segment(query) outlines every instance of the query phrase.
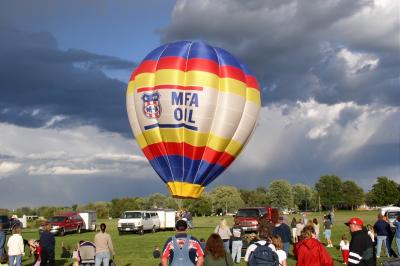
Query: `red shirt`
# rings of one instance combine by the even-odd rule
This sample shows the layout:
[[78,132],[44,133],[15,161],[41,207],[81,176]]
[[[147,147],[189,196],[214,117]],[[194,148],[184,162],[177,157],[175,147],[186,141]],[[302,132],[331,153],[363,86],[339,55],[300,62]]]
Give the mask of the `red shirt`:
[[316,239],[312,238],[299,241],[294,247],[294,254],[297,260],[297,266],[333,266],[333,259],[322,244]]

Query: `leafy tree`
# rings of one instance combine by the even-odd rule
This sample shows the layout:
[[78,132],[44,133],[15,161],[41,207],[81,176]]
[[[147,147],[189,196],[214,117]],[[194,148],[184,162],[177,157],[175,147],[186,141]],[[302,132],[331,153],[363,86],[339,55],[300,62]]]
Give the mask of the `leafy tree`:
[[314,208],[316,206],[314,198],[314,191],[309,186],[302,184],[296,184],[292,186],[294,205],[300,210],[308,210]]
[[268,196],[267,190],[264,188],[260,187],[255,190],[248,190],[240,189],[240,191],[241,197],[244,202],[246,206],[264,206],[270,204],[270,200]]
[[183,201],[183,206],[193,214],[191,215],[198,216],[208,216],[212,214],[212,197],[208,194],[210,193],[203,192],[202,196],[198,199],[188,199]]
[[283,179],[279,179],[274,181],[270,183],[268,194],[269,192],[270,199],[272,206],[283,208],[291,208],[293,205],[293,194],[291,185],[285,180]]
[[342,201],[342,192],[341,190],[342,186],[342,182],[340,178],[340,177],[333,175],[327,175],[325,176],[321,176],[317,183],[316,182],[315,188],[317,191],[320,198],[321,204],[325,209],[329,209],[336,205]]
[[152,194],[149,198],[148,196],[148,207],[146,208],[165,208],[167,204],[167,200],[166,202],[167,197],[164,195],[160,193],[154,193],[156,194]]
[[367,202],[369,205],[382,206],[399,203],[400,197],[400,193],[399,184],[392,180],[386,177],[382,176],[377,178],[377,182],[373,186],[371,190],[367,195]]
[[241,197],[241,195],[239,191],[236,187],[230,186],[219,186],[214,189],[210,194],[212,201],[214,210],[221,210],[225,211],[226,210],[229,212],[233,212],[240,208],[244,206],[244,203]]
[[112,199],[111,202],[111,209],[110,211],[111,217],[120,217],[123,212],[126,211],[130,210],[141,209],[139,203],[138,198],[122,198],[120,199]]
[[364,203],[364,192],[362,188],[357,185],[354,181],[349,180],[342,182],[342,189],[344,205],[354,210],[354,207],[356,207]]

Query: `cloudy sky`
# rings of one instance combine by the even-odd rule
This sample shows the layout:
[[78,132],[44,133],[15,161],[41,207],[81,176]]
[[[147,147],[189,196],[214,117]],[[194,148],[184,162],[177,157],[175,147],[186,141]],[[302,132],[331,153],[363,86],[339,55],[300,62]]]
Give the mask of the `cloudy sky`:
[[154,192],[168,193],[164,185],[149,165],[134,141],[126,114],[125,93],[130,74],[147,53],[162,44],[179,40],[202,40],[229,51],[250,66],[256,74],[262,87],[262,107],[257,128],[250,142],[238,159],[210,187],[227,184],[243,188],[265,186],[275,179],[284,178],[290,182],[312,185],[321,175],[335,174],[346,180],[354,180],[366,190],[370,189],[377,176],[387,176],[400,183],[400,2],[388,0],[345,0],[297,1],[293,0],[147,1],[124,1],[114,2],[99,0],[77,1],[27,1],[0,1],[0,208],[13,208],[18,206],[59,205],[105,200],[126,196],[144,196]]

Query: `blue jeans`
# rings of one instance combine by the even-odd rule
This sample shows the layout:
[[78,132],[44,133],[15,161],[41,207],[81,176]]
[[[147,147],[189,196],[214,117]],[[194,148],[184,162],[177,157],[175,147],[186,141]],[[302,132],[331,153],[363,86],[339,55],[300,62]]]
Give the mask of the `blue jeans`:
[[232,241],[232,258],[235,263],[235,258],[237,263],[240,263],[241,255],[241,250],[243,245],[242,240],[235,240],[237,241]]
[[227,241],[223,240],[223,244],[225,249],[228,253],[230,253],[229,246],[230,243],[229,238]]
[[382,247],[382,243],[384,244],[386,251],[386,253],[389,257],[388,248],[387,250],[386,242],[387,236],[379,236],[378,234],[377,239],[377,257],[380,257]]
[[395,239],[396,239],[397,248],[399,256],[400,256],[400,238],[396,237]]
[[9,258],[9,265],[13,266],[14,265],[14,261],[16,261],[16,266],[22,266],[22,254],[20,255],[10,255]]
[[289,249],[289,242],[283,242],[283,249],[285,252],[288,257]]
[[99,252],[101,253],[96,253],[95,258],[95,266],[100,266],[103,261],[103,266],[109,266],[110,254],[109,252]]

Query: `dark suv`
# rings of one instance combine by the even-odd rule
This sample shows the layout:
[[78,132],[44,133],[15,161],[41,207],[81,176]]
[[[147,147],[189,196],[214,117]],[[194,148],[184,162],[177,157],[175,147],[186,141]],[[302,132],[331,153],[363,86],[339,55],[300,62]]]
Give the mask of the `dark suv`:
[[10,220],[8,216],[6,215],[0,215],[0,224],[2,225],[2,229],[0,230],[8,232],[10,229]]

